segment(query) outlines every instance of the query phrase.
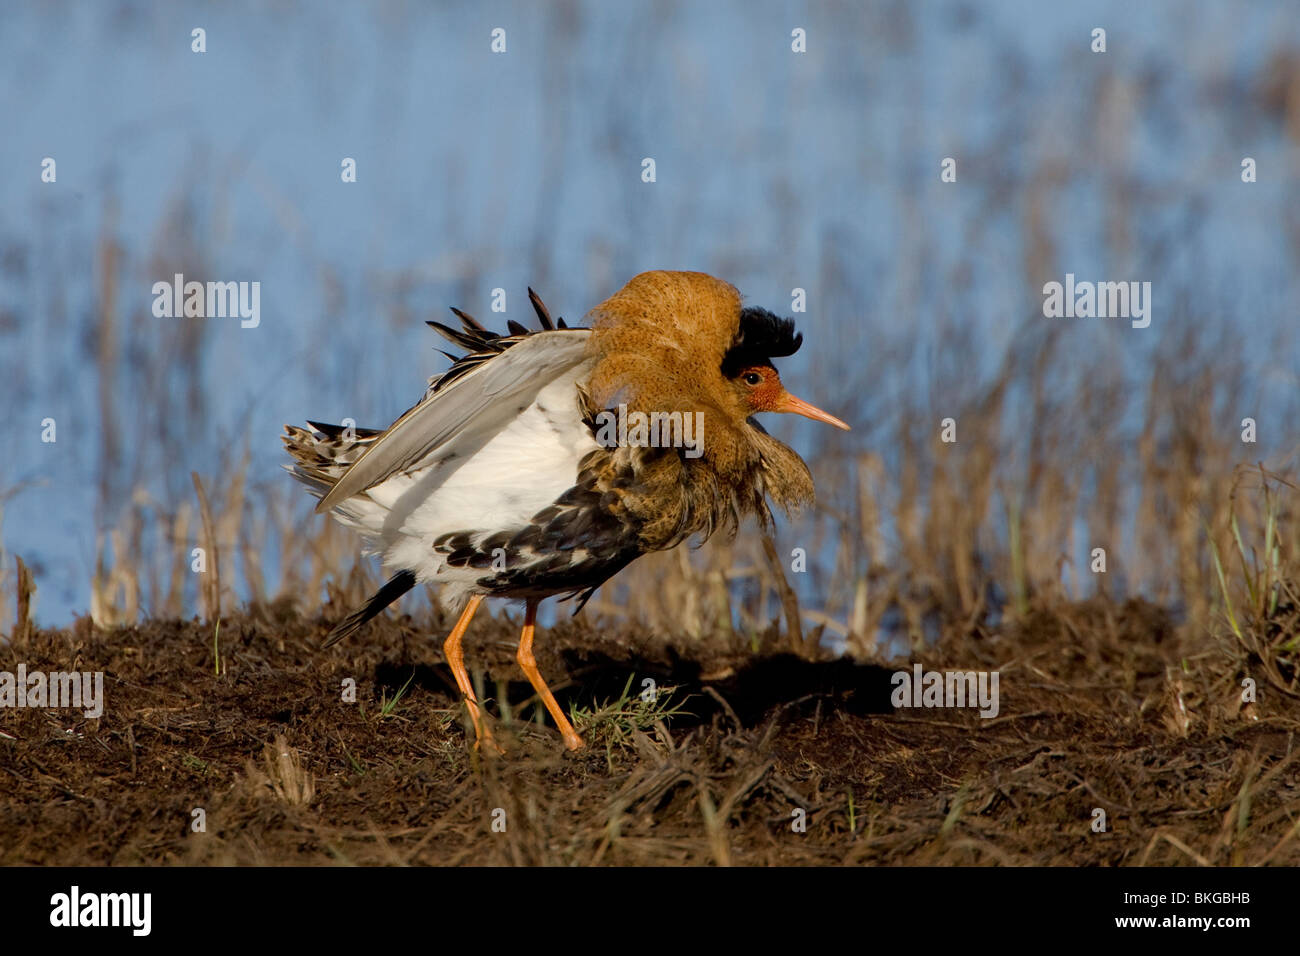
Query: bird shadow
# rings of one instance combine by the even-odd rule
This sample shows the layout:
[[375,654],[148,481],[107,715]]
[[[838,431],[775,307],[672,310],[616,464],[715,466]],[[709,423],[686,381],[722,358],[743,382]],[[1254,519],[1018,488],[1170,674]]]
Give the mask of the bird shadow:
[[[641,693],[648,678],[659,688],[674,687],[674,700],[684,703],[682,710],[670,719],[673,726],[687,728],[711,722],[716,715],[731,713],[746,728],[756,726],[776,709],[784,709],[789,716],[796,716],[825,702],[853,715],[891,714],[892,668],[843,658],[815,662],[787,653],[752,658],[732,667],[726,675],[713,679],[700,661],[676,658],[666,663],[634,657],[618,659],[593,650],[563,652],[568,677],[550,682],[556,698],[566,713],[573,707],[596,710],[628,692]],[[377,665],[374,675],[376,690],[391,697],[404,687],[459,697],[450,669],[443,665],[384,663]],[[531,685],[512,676],[499,685],[489,677],[486,688],[488,698],[504,692],[515,707],[534,696]]]

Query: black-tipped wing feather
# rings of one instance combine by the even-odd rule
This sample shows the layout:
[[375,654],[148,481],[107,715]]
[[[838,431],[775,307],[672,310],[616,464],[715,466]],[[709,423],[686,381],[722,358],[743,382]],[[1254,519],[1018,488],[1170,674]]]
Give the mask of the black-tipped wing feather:
[[327,648],[341,641],[355,633],[366,623],[380,613],[388,606],[413,588],[416,583],[415,573],[404,569],[393,577],[360,608],[352,613],[330,632],[322,647]]

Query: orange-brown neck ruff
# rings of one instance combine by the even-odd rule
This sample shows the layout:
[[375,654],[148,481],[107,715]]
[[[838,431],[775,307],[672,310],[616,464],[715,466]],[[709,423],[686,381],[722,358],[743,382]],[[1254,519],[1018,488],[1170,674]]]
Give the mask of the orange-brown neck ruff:
[[746,420],[722,373],[723,360],[736,341],[740,327],[741,297],[732,285],[703,273],[656,271],[635,276],[624,288],[592,310],[588,317],[593,331],[586,348],[596,363],[586,386],[593,411],[626,405],[628,412],[703,413],[702,456],[692,459],[673,449],[631,449],[611,459],[633,466],[636,478],[621,494],[621,505],[639,519],[642,547],[653,550],[669,547],[696,533],[708,534],[720,526],[733,530],[740,516],[753,512],[765,525],[771,518],[765,499],[766,495],[787,511],[813,501],[813,483],[806,465],[793,451]]

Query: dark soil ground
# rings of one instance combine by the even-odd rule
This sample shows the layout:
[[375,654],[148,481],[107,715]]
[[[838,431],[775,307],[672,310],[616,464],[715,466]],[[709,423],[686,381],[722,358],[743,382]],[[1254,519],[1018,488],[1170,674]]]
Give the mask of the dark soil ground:
[[[106,710],[98,720],[68,710],[0,709],[0,864],[967,864],[1146,865],[1300,863],[1299,703],[1261,681],[1259,702],[1242,705],[1239,682],[1250,674],[1207,640],[1182,634],[1158,608],[1096,602],[1036,612],[1018,627],[952,636],[920,656],[926,669],[997,669],[1002,707],[994,720],[960,709],[893,709],[890,666],[846,660],[811,661],[770,651],[699,654],[649,635],[603,633],[577,620],[539,633],[538,662],[591,745],[579,755],[566,754],[552,725],[536,723],[531,689],[513,661],[514,624],[480,615],[465,645],[490,698],[506,756],[489,759],[472,751],[435,622],[381,619],[345,645],[319,650],[332,619],[308,620],[281,606],[225,618],[217,635],[221,674],[215,674],[212,625],[163,621],[104,633],[83,620],[67,631],[42,631],[0,646],[0,670],[104,670]],[[675,691],[652,707],[635,696],[647,677]],[[356,679],[356,703],[342,700],[344,679]]]

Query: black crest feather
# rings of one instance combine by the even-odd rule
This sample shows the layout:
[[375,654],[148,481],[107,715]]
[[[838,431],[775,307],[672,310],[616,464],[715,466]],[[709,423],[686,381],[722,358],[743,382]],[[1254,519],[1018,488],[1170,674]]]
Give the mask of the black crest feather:
[[736,337],[724,356],[722,370],[725,377],[732,377],[747,366],[766,363],[772,358],[793,355],[802,344],[802,333],[796,333],[793,319],[780,317],[767,310],[756,307],[747,307],[741,311],[739,328]]

